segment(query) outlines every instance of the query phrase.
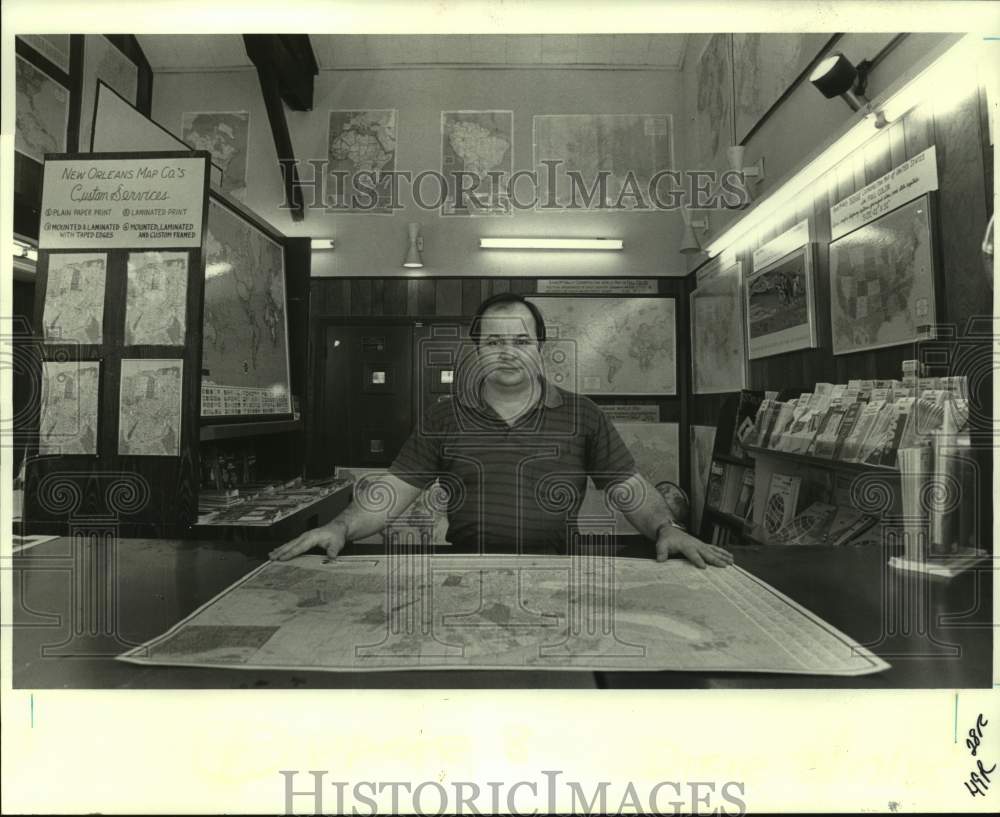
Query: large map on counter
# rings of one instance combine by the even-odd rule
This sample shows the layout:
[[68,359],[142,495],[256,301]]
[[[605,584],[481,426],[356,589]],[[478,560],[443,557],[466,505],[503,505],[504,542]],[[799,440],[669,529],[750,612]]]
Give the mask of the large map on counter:
[[675,307],[670,298],[558,297],[531,297],[545,318],[548,341],[545,345],[545,363],[547,376],[557,385],[584,394],[642,394],[671,395],[676,393]]
[[397,561],[381,557],[344,557],[331,561],[316,554],[262,565],[161,636],[119,657],[132,663],[230,668],[345,671],[468,668],[498,669],[737,671],[843,675],[858,675],[884,670],[887,664],[808,611],[738,567],[700,570],[684,560],[613,559],[590,556],[550,557],[431,556],[411,554]]
[[287,337],[284,259],[282,246],[233,211],[213,199],[210,203],[205,250],[206,254],[203,358],[202,416],[285,414],[291,412]]
[[[668,115],[623,114],[575,115],[540,115],[533,118],[534,165],[539,181],[538,208],[559,206],[550,212],[578,212],[609,207],[624,211],[650,209],[656,205],[649,198],[650,182],[659,171],[673,169],[672,117]],[[603,201],[598,194],[588,203],[583,198],[590,189],[601,192],[597,184],[600,170],[608,173]],[[575,196],[569,173],[580,173]],[[548,184],[553,174],[554,189]],[[550,173],[549,167],[556,167],[555,174]],[[557,166],[544,163],[559,162]]]

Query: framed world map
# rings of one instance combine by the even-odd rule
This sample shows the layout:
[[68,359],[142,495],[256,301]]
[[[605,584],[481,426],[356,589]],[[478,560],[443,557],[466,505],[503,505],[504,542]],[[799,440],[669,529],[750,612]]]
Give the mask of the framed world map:
[[543,353],[546,376],[561,387],[584,394],[676,395],[676,353],[675,302],[673,298],[587,297],[558,297],[536,296],[529,298],[541,311],[546,323],[547,339]]
[[935,270],[930,197],[925,195],[862,226],[830,244],[831,318],[834,355],[909,343],[931,337],[936,316],[934,287]]

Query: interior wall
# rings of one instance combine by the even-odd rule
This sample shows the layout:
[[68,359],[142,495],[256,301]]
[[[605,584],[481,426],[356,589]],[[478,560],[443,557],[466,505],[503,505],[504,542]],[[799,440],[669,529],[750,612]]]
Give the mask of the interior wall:
[[[404,276],[401,265],[407,246],[407,222],[416,221],[423,225],[425,273],[437,276],[623,276],[685,275],[687,268],[678,252],[682,226],[677,212],[619,213],[546,213],[519,211],[510,216],[476,217],[447,217],[415,207],[405,185],[401,197],[404,209],[390,215],[331,213],[313,209],[298,223],[278,207],[282,199],[281,175],[255,71],[248,70],[213,73],[157,73],[154,88],[152,118],[176,134],[184,111],[250,110],[248,189],[246,204],[288,235],[336,238],[336,251],[314,254],[313,276]],[[537,114],[608,113],[670,114],[673,118],[675,158],[683,151],[681,73],[674,70],[501,69],[408,68],[404,69],[321,71],[316,79],[313,111],[286,111],[293,146],[298,160],[327,158],[328,111],[339,109],[398,108],[396,170],[441,170],[441,112],[447,110],[512,109],[514,117],[514,171],[532,168],[532,116]],[[624,238],[624,253],[545,254],[478,250],[478,237],[522,234]],[[301,175],[311,178],[308,166]]]

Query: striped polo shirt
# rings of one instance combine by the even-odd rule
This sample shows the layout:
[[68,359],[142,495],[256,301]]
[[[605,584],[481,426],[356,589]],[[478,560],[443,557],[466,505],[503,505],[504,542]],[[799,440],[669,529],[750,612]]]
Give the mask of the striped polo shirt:
[[389,468],[391,473],[412,485],[425,488],[437,478],[447,491],[450,552],[487,552],[565,553],[569,526],[573,524],[585,493],[588,475],[599,489],[636,472],[635,461],[614,426],[592,400],[561,388],[543,379],[541,399],[511,425],[498,416],[476,390],[433,405],[426,413]]

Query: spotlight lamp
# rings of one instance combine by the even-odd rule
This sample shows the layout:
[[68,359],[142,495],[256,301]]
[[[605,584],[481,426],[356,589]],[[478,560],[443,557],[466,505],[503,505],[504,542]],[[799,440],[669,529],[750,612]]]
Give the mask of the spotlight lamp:
[[740,194],[740,204],[732,209],[741,209],[750,204],[753,198],[751,191],[747,184],[747,180],[758,184],[765,179],[764,166],[764,157],[762,156],[752,165],[748,166],[744,164],[745,147],[737,145],[727,149],[727,157],[730,170],[740,175],[736,180],[736,185]]
[[870,61],[865,60],[855,66],[840,52],[833,52],[818,63],[810,76],[810,82],[828,99],[839,95],[855,112],[870,103],[865,94],[868,74],[872,67]]
[[421,254],[423,250],[423,238],[420,232],[420,223],[408,223],[409,245],[403,263],[403,268],[423,268],[424,265]]
[[702,247],[697,233],[707,233],[710,227],[709,218],[707,213],[698,218],[692,218],[689,210],[685,208],[682,213],[684,220],[684,230],[679,250],[682,255],[694,255],[702,252]]

